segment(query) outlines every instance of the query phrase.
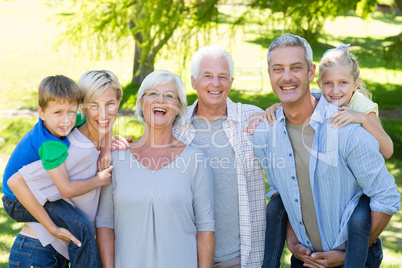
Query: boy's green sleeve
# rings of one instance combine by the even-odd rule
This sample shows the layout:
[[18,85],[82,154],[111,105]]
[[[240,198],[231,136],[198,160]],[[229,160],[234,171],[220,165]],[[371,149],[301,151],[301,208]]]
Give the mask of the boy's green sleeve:
[[39,155],[42,161],[43,166],[45,170],[48,170],[53,169],[61,165],[66,159],[68,155],[68,146],[62,143],[63,142],[53,141],[47,141],[43,143],[39,149]]
[[76,128],[81,126],[82,125],[86,122],[86,118],[82,113],[78,113],[76,118],[76,122],[75,126]]

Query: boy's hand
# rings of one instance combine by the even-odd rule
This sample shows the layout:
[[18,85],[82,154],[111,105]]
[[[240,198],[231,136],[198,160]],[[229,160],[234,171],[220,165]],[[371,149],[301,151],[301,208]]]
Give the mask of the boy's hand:
[[111,161],[112,160],[111,155],[111,150],[107,149],[108,150],[101,150],[100,156],[99,157],[97,163],[98,170],[103,170],[109,167],[110,167]]
[[263,117],[266,123],[271,125],[272,126],[277,120],[275,114],[276,114],[276,110],[282,105],[280,103],[276,103],[266,109],[263,115]]
[[254,131],[255,131],[256,127],[257,126],[262,122],[263,118],[263,113],[259,112],[256,112],[251,115],[250,116],[248,120],[247,125],[243,130],[244,132],[248,132],[249,135],[253,135]]
[[82,245],[82,243],[69,231],[67,229],[56,226],[53,226],[55,227],[48,231],[54,236],[69,243],[71,241],[80,248]]
[[343,106],[338,108],[339,112],[335,113],[331,118],[330,120],[331,122],[330,126],[335,128],[339,126],[341,128],[349,124],[350,123],[355,123],[362,124],[368,119],[367,115],[361,112],[358,112],[346,107]]
[[125,138],[119,135],[115,135],[112,139],[111,150],[113,151],[117,149],[120,150],[126,150],[128,147],[129,149],[129,143],[131,143],[133,139],[132,136],[127,136],[129,137]]
[[96,176],[98,177],[100,184],[100,186],[106,186],[110,184],[111,180],[111,173],[114,168],[113,166],[109,166],[109,167],[101,171],[97,172]]

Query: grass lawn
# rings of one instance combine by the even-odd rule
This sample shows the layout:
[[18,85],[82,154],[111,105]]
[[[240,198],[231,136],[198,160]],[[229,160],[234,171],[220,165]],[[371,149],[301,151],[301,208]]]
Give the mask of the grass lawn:
[[[90,69],[107,69],[113,71],[119,78],[124,88],[125,96],[134,89],[130,84],[133,53],[133,49],[129,46],[108,58],[96,58],[87,53],[80,53],[76,50],[63,47],[57,50],[53,45],[55,38],[62,28],[51,19],[55,11],[39,0],[15,0],[8,1],[0,0],[0,33],[6,37],[0,44],[0,63],[0,79],[2,83],[0,90],[2,97],[0,108],[0,174],[1,178],[10,154],[20,139],[38,121],[35,117],[19,118],[2,116],[2,111],[22,108],[35,109],[37,104],[37,88],[41,80],[48,75],[63,74],[77,81],[83,72]],[[402,111],[402,63],[400,56],[390,60],[385,60],[383,47],[388,45],[391,37],[401,33],[402,17],[391,14],[375,13],[370,20],[364,21],[354,15],[346,14],[326,23],[318,44],[313,46],[314,62],[318,64],[323,52],[332,46],[344,43],[352,43],[352,49],[360,63],[361,69],[361,76],[383,113],[394,117],[381,120],[383,126],[394,142],[394,156],[386,161],[387,167],[395,178],[400,194],[402,190],[402,119],[398,111]],[[210,38],[213,42],[204,41],[200,44],[216,44],[225,47],[232,53],[235,63],[235,80],[230,96],[236,102],[249,103],[265,108],[279,100],[271,92],[266,69],[266,51],[273,38],[277,36],[280,25],[266,27],[256,23],[244,26],[242,30],[234,33],[230,31],[230,9],[223,7],[221,11],[228,18],[220,27],[211,33]],[[402,267],[402,212],[400,211],[392,220],[382,235],[384,250],[383,267]],[[8,267],[8,254],[13,241],[22,226],[9,219],[1,206],[0,211],[0,267]],[[197,95],[191,88],[190,82],[189,61],[185,66],[178,64],[177,55],[164,48],[161,54],[156,60],[156,69],[169,69],[181,75],[188,90],[188,103],[193,103]],[[115,132],[125,136],[130,135],[137,137],[141,135],[142,127],[134,117],[125,115],[119,117],[115,125]],[[135,96],[129,96],[122,106],[126,114],[134,109]],[[285,249],[283,259],[283,267],[289,267],[289,252]],[[264,38],[260,35],[265,32]]]

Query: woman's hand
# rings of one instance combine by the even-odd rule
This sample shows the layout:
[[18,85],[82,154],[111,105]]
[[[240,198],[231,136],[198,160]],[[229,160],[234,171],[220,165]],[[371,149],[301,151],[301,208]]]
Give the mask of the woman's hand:
[[364,113],[355,111],[349,108],[343,106],[338,108],[339,112],[336,113],[331,117],[330,122],[331,120],[331,124],[330,126],[335,128],[339,126],[341,128],[349,124],[350,123],[355,123],[362,124],[366,121],[368,120],[368,116]]
[[251,114],[248,120],[247,125],[243,130],[244,132],[248,132],[249,135],[253,135],[254,132],[257,126],[262,122],[263,118],[263,113],[259,112],[261,113],[256,112],[256,113]]
[[271,126],[277,121],[276,116],[276,111],[281,105],[281,103],[276,103],[266,109],[263,115],[263,117],[266,123],[271,125]]
[[111,150],[113,151],[117,149],[118,150],[125,150],[130,147],[129,146],[129,145],[132,141],[132,136],[127,136],[129,137],[125,138],[119,135],[115,135],[112,139]]
[[76,245],[81,248],[82,244],[71,232],[64,228],[59,227],[54,225],[52,228],[49,228],[49,232],[54,236],[69,243],[71,241]]

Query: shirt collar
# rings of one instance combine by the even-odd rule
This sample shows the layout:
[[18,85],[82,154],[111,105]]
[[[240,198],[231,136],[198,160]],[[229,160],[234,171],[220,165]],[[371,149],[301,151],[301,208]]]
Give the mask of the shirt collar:
[[[227,120],[236,121],[234,122],[240,121],[238,117],[238,113],[236,111],[236,105],[229,97],[226,99],[227,109]],[[198,104],[198,98],[191,106],[187,107],[184,118],[184,122],[187,123],[191,123],[194,117],[196,108]]]
[[[321,93],[311,93],[315,98],[319,100],[310,119],[310,124],[314,123],[312,122],[317,122],[322,123],[327,119],[331,118],[332,115],[336,112],[338,107],[330,103],[325,99]],[[278,122],[283,121],[285,120],[285,116],[283,111],[283,107],[282,106],[278,109],[277,114],[277,118]]]

